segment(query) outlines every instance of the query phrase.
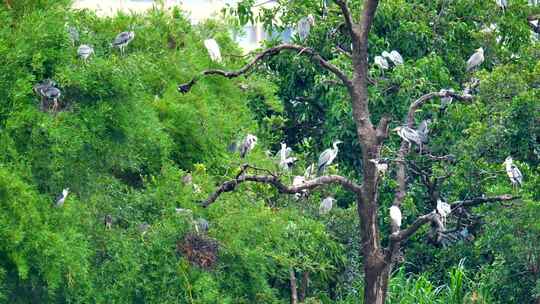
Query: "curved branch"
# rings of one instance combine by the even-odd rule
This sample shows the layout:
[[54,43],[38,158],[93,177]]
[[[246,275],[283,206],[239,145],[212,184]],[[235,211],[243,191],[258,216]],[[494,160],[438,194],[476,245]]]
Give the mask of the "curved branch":
[[347,30],[350,34],[352,37],[354,34],[353,29],[354,23],[350,9],[348,7],[347,0],[334,0],[335,2],[340,8],[341,9]]
[[219,75],[228,78],[233,78],[238,77],[248,72],[256,66],[259,62],[268,57],[276,55],[285,50],[296,51],[300,55],[310,56],[313,61],[339,78],[348,89],[352,88],[352,82],[344,72],[334,65],[330,63],[323,58],[316,52],[310,48],[297,45],[287,44],[283,44],[267,49],[257,55],[252,61],[248,63],[240,69],[235,71],[227,71],[219,69],[211,69],[202,71],[198,76],[196,76],[188,82],[178,86],[178,90],[182,93],[186,93],[189,92],[192,86],[203,77],[209,75]]
[[203,207],[206,207],[215,202],[222,193],[234,191],[238,185],[244,182],[254,182],[270,184],[276,188],[280,193],[293,194],[312,189],[325,185],[334,184],[339,184],[353,193],[360,194],[361,190],[361,186],[353,182],[342,176],[334,175],[323,176],[307,181],[300,185],[296,186],[288,186],[282,183],[279,176],[269,175],[242,175],[238,175],[236,179],[225,182],[202,203]]
[[[437,216],[436,212],[433,211],[425,215],[418,217],[408,228],[395,233],[390,236],[391,242],[401,242],[408,239],[415,233],[425,224],[434,221]],[[468,207],[480,205],[486,203],[509,201],[519,199],[519,197],[515,197],[508,194],[492,197],[484,197],[476,198],[468,200],[456,201],[450,204],[452,212],[453,211],[458,208],[463,207]]]
[[450,90],[442,90],[439,92],[432,92],[424,95],[419,98],[412,103],[411,103],[407,117],[407,126],[412,128],[414,124],[414,116],[417,110],[427,102],[432,99],[438,97],[451,97],[457,100],[469,102],[472,101],[472,95],[468,94],[458,94]]

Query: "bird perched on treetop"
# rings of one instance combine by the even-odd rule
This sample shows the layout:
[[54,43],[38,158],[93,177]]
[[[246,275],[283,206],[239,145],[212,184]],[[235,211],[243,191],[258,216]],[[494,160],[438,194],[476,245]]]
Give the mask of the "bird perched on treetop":
[[66,189],[63,189],[62,193],[57,196],[55,202],[55,207],[61,207],[63,206],[66,199],[69,193],[69,188],[64,188]]
[[121,32],[121,33],[117,35],[112,44],[113,47],[117,47],[119,48],[122,55],[125,53],[125,49],[128,45],[134,38],[136,34],[132,31],[127,31],[129,32]]
[[258,140],[258,138],[254,135],[251,134],[247,134],[247,135],[240,147],[240,157],[243,158],[252,150],[253,150]]
[[332,164],[333,160],[335,159],[337,155],[339,150],[337,145],[343,143],[337,139],[333,144],[333,148],[329,148],[322,152],[319,158],[318,162],[318,166],[317,175],[321,175],[328,166]]
[[400,210],[398,206],[394,206],[394,205],[389,208],[390,212],[391,223],[398,228],[402,227],[401,226],[402,220],[402,215]]
[[484,51],[482,47],[478,49],[476,49],[476,52],[468,59],[467,64],[467,72],[468,72],[481,65],[484,61]]
[[34,91],[42,98],[41,103],[41,107],[44,112],[48,108],[48,102],[46,105],[45,101],[53,100],[53,111],[57,112],[56,111],[58,107],[58,100],[61,95],[61,91],[56,87],[56,83],[52,80],[48,79],[34,86]]
[[219,45],[218,44],[215,39],[206,39],[205,41],[204,39],[204,44],[208,52],[210,57],[213,62],[218,62],[218,63],[222,61],[222,59]]
[[89,57],[94,53],[94,49],[90,46],[85,44],[83,44],[79,46],[77,52],[78,56],[83,59],[84,62],[86,62]]
[[328,213],[332,208],[333,207],[333,203],[335,200],[333,197],[329,196],[322,200],[319,207],[319,215],[323,215]]
[[505,160],[503,164],[506,166],[506,172],[513,186],[521,186],[523,181],[523,176],[520,170],[513,164],[513,160],[511,156],[508,156]]
[[424,140],[422,135],[418,133],[418,131],[413,129],[406,126],[399,126],[395,128],[394,127],[393,131],[396,131],[399,136],[409,144],[409,149],[411,146],[411,142],[413,142],[419,146],[421,151]]

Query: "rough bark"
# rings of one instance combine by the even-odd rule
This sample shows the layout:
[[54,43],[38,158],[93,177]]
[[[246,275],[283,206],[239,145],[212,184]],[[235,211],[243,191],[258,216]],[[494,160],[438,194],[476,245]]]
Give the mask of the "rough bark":
[[292,304],[296,304],[298,303],[297,288],[296,277],[293,268],[291,268],[289,269],[290,281],[291,299],[290,303]]
[[302,277],[301,286],[299,297],[299,302],[301,303],[305,301],[307,295],[309,284],[309,272],[305,270],[304,269]]

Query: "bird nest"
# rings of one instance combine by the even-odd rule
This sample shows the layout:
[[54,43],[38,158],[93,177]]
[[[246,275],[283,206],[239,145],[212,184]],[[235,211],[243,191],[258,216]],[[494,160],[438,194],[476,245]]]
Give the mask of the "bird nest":
[[177,251],[185,256],[188,260],[191,263],[205,269],[210,269],[216,264],[219,245],[217,241],[205,235],[190,232],[181,240],[177,241]]

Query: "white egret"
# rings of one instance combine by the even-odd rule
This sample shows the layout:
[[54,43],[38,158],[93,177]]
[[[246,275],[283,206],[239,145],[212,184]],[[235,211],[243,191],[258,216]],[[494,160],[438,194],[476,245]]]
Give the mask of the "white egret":
[[207,50],[212,61],[219,63],[223,60],[222,59],[219,45],[218,44],[215,39],[206,39],[205,41],[204,39],[204,44]]
[[448,203],[444,202],[439,199],[437,201],[436,210],[439,215],[440,215],[442,222],[443,226],[447,225],[446,224],[446,220],[447,216],[451,213],[451,207]]
[[389,68],[389,64],[387,60],[384,57],[380,56],[375,56],[374,60],[374,64],[378,66],[382,69],[385,70]]
[[484,61],[484,52],[483,48],[478,48],[474,54],[468,59],[467,64],[467,72],[468,72],[481,65]]
[[514,187],[521,186],[523,181],[523,176],[519,168],[513,164],[513,160],[511,156],[508,156],[505,160],[503,164],[506,166],[506,172],[511,182]]
[[300,39],[303,41],[305,41],[309,35],[311,27],[315,24],[315,19],[312,14],[299,20],[297,27],[297,31]]
[[69,188],[64,188],[66,189],[63,189],[62,193],[57,196],[55,202],[55,207],[61,207],[63,206],[66,199],[69,193]]
[[400,210],[398,206],[394,206],[394,205],[389,208],[390,212],[390,216],[392,225],[398,227],[396,228],[400,228],[401,227],[402,219],[402,215]]

